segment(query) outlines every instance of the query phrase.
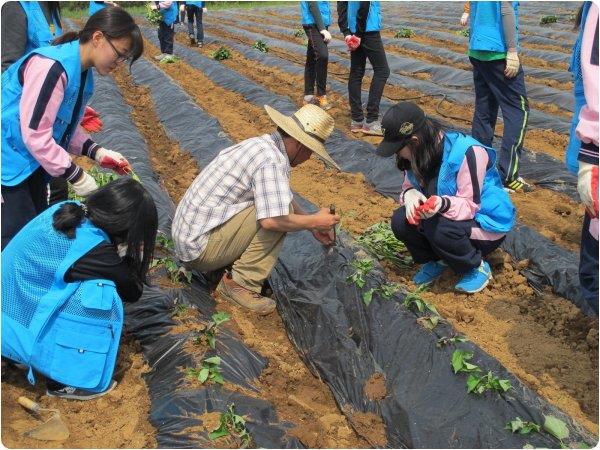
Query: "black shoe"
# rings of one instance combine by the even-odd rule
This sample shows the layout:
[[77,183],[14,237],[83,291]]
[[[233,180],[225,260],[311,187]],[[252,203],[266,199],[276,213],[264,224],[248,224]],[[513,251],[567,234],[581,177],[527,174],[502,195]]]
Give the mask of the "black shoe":
[[190,46],[196,46],[197,44],[196,40],[193,35],[191,35],[189,36],[190,42]]
[[117,382],[113,379],[112,382],[108,389],[102,392],[97,393],[93,393],[89,391],[77,388],[70,386],[64,386],[58,389],[52,389],[48,388],[45,394],[51,397],[57,397],[67,399],[86,401],[100,397],[106,394],[112,390],[117,386]]
[[511,182],[504,183],[504,189],[509,192],[520,192],[529,193],[533,191],[533,185],[528,184],[523,178],[519,177]]

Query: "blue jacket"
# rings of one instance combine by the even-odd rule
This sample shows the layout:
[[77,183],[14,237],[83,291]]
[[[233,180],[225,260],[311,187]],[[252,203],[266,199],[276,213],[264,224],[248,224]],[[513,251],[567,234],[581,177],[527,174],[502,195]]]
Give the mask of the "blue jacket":
[[178,9],[177,2],[174,1],[169,8],[159,10],[163,18],[163,22],[168,26],[170,26],[175,22],[178,17]]
[[[506,233],[511,230],[515,222],[515,209],[508,194],[504,189],[496,165],[496,153],[494,149],[483,145],[472,137],[456,132],[446,132],[444,142],[444,151],[437,184],[437,196],[455,196],[457,191],[457,178],[460,168],[464,161],[467,150],[473,146],[480,146],[487,150],[489,162],[483,183],[480,208],[474,219],[484,230],[497,233]],[[414,187],[420,190],[420,186],[411,170],[406,173]]]
[[[310,10],[309,5],[312,2],[306,1],[300,1],[302,20],[302,25],[312,25],[317,24]],[[330,6],[328,1],[317,1],[318,6],[323,22],[323,24],[327,27],[331,25],[331,19]]]
[[186,6],[195,6],[199,8],[203,8],[204,6],[204,2],[202,1],[187,1],[185,2]]
[[97,2],[99,1],[90,1],[89,4],[89,16],[93,15],[95,13],[100,10],[105,8],[107,6],[104,1]]
[[68,283],[64,281],[65,274],[76,261],[100,243],[109,240],[107,235],[86,218],[77,229],[75,239],[70,239],[52,227],[53,214],[64,202],[51,207],[28,223],[11,241],[2,252],[2,339],[1,348],[2,356],[26,365],[30,368],[28,377],[31,384],[35,383],[34,370],[60,383],[97,392],[105,391],[111,383],[123,322],[123,307],[114,282],[107,280],[92,280]]
[[[370,1],[369,12],[366,21],[366,27],[364,32],[372,32],[381,30],[381,18],[380,1]],[[352,33],[357,33],[357,15],[361,2],[357,1],[348,1],[347,14],[348,26]]]
[[40,47],[49,46],[51,41],[62,34],[62,30],[55,17],[52,18],[54,31],[52,31],[38,1],[19,1],[27,17],[27,44],[25,53]]
[[40,165],[25,145],[21,136],[19,116],[19,104],[22,94],[22,87],[19,77],[21,66],[35,53],[57,61],[61,64],[66,73],[67,81],[64,98],[57,115],[53,128],[53,137],[60,146],[67,150],[73,134],[81,119],[85,106],[93,94],[93,76],[91,71],[87,70],[81,103],[77,102],[81,81],[80,45],[78,40],[61,45],[39,48],[25,55],[6,70],[2,75],[2,145],[1,149],[2,161],[2,185],[11,186],[17,185],[31,175]]
[[573,75],[573,79],[574,85],[573,89],[575,106],[572,119],[569,144],[566,150],[566,166],[571,173],[577,175],[579,168],[578,156],[581,146],[581,142],[576,135],[576,129],[579,122],[579,114],[582,108],[586,103],[584,92],[583,79],[581,69],[581,42],[584,28],[588,12],[592,2],[587,0],[583,6],[581,21],[579,28],[579,33],[573,49],[572,59],[570,63],[569,70]]
[[[498,52],[507,52],[507,47],[502,24],[501,5],[501,1],[471,1],[469,49],[474,50]],[[517,30],[515,45],[519,48],[518,34],[519,6],[519,2],[511,2],[515,11],[515,22]]]

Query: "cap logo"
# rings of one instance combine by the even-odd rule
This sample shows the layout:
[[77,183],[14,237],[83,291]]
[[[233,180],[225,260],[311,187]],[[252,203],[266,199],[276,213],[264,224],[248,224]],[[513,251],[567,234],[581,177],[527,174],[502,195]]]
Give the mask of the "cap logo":
[[399,131],[399,133],[403,135],[407,135],[411,133],[412,133],[414,126],[412,122],[405,122],[400,126]]

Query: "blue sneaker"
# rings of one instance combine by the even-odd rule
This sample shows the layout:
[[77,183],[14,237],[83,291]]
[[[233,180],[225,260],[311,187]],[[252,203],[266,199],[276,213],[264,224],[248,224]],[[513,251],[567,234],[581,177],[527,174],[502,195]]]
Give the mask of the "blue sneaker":
[[487,285],[492,277],[491,269],[488,263],[483,260],[480,266],[471,270],[456,284],[455,288],[456,290],[471,294],[476,293],[484,289]]
[[445,264],[441,261],[435,261],[429,262],[423,265],[417,273],[413,276],[413,282],[417,285],[425,285],[430,284],[434,281],[441,276],[445,268]]

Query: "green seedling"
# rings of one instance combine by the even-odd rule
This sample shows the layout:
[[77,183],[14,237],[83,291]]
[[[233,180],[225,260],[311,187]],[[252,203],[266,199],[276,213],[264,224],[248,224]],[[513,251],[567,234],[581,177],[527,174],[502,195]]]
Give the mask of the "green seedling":
[[191,284],[192,278],[192,272],[188,270],[184,267],[177,264],[172,258],[168,257],[162,258],[154,258],[150,264],[150,268],[161,266],[165,268],[170,279],[174,282],[179,282],[184,280]]
[[389,261],[399,267],[412,266],[412,258],[409,256],[405,245],[394,236],[389,223],[385,222],[380,222],[370,227],[361,235],[357,238],[357,242],[367,250],[372,255],[380,261],[385,260]]
[[217,50],[216,50],[210,54],[210,57],[214,59],[219,61],[229,59],[231,58],[231,52],[226,46],[222,46]]
[[219,427],[209,433],[209,439],[214,440],[226,436],[232,436],[241,448],[249,448],[252,443],[252,439],[245,425],[245,419],[241,416],[235,414],[234,404],[231,404],[226,412],[222,412],[220,418]]
[[546,16],[542,16],[540,20],[540,24],[542,25],[554,23],[558,22],[558,16],[554,15],[548,15]]
[[411,38],[415,36],[415,33],[412,29],[408,28],[402,28],[393,36],[396,38]]
[[452,355],[451,362],[454,373],[464,372],[471,373],[476,372],[480,372],[481,370],[478,366],[467,361],[472,360],[473,353],[468,351],[460,350],[455,350]]
[[216,340],[216,336],[220,325],[230,320],[231,316],[225,312],[218,312],[212,315],[212,321],[208,324],[206,328],[201,335],[196,338],[196,343],[200,344],[204,341],[211,349],[215,349]]
[[215,356],[204,359],[200,368],[188,368],[186,372],[187,376],[197,379],[200,383],[204,384],[208,381],[209,382],[220,384],[224,384],[224,379],[220,371],[221,357]]
[[172,317],[182,317],[186,315],[189,311],[189,306],[184,304],[179,304],[177,305],[176,305],[172,314]]
[[374,264],[373,260],[366,258],[362,259],[357,259],[350,264],[354,267],[355,271],[353,274],[347,277],[347,281],[355,284],[359,288],[363,288],[366,282],[363,276],[367,275],[374,268]]
[[441,317],[437,315],[433,315],[429,314],[431,315],[426,315],[422,317],[417,318],[417,323],[418,323],[425,328],[429,330],[433,330],[439,323]]
[[522,435],[530,434],[532,432],[541,432],[541,426],[534,422],[523,421],[520,417],[518,417],[511,421],[506,424],[505,429],[509,430],[513,433],[518,433]]
[[461,336],[456,335],[458,336],[447,337],[445,336],[438,339],[436,344],[438,348],[440,348],[444,346],[455,344],[463,342],[468,342],[468,338]]
[[303,29],[297,29],[293,32],[293,36],[298,38],[303,36],[305,33]]
[[252,48],[259,50],[261,52],[266,53],[270,50],[269,49],[267,45],[264,41],[260,40],[257,40],[252,46]]
[[420,286],[417,290],[407,293],[405,297],[403,302],[404,306],[408,309],[416,309],[420,313],[424,313],[427,311],[439,316],[439,314],[435,306],[427,302],[422,299],[420,294],[426,290],[426,286]]
[[172,239],[169,239],[166,235],[162,233],[158,233],[156,239],[156,245],[166,250],[173,250],[174,248],[174,243]]
[[464,37],[469,38],[470,34],[470,32],[469,28],[467,28],[460,30],[456,31],[456,34]]
[[563,445],[563,440],[569,437],[569,431],[565,423],[561,420],[554,416],[550,415],[548,416],[544,416],[545,418],[543,429],[557,439],[560,443],[562,449]]
[[160,60],[160,64],[168,64],[175,63],[181,60],[182,59],[175,55],[168,55],[166,56]]
[[494,390],[502,393],[508,391],[512,386],[509,380],[504,379],[500,379],[490,371],[485,375],[481,376],[473,373],[470,374],[467,381],[467,392],[470,393],[482,394],[489,390]]
[[[97,166],[93,166],[87,173],[95,180],[99,188],[119,178],[119,175],[111,171],[101,171]],[[73,200],[84,201],[85,198],[76,195],[71,185],[69,183],[69,199]],[[132,178],[140,183],[139,177],[135,173],[131,172]]]
[[150,5],[147,6],[146,18],[148,22],[152,24],[157,26],[161,23],[162,19],[162,15],[158,9],[154,9],[150,8]]
[[375,293],[379,293],[382,298],[389,299],[400,289],[400,285],[396,283],[391,283],[389,284],[385,284],[377,288],[372,288],[366,291],[362,295],[363,301],[367,307],[369,306],[372,300]]

